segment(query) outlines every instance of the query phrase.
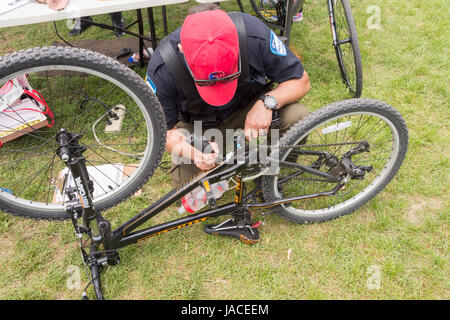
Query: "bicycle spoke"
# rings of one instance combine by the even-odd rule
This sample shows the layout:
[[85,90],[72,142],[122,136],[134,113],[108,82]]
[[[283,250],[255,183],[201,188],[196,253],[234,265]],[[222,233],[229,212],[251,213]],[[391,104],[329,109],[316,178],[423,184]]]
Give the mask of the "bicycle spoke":
[[[43,174],[38,187],[36,191],[34,196],[32,197],[31,201],[35,201],[39,191],[41,187],[45,179],[46,181],[48,171],[49,171],[53,164],[56,157],[56,153],[55,155],[53,155],[50,165],[49,165],[44,174]],[[48,205],[48,196],[46,202]]]
[[50,177],[47,182],[48,186],[46,196],[46,205],[50,204],[49,203],[49,198],[51,190],[51,183],[53,175],[53,171],[56,157],[56,154],[52,159],[52,161],[50,173],[49,177]]
[[[28,186],[31,186],[31,183],[37,178],[39,173],[44,170],[46,166],[50,166],[50,164],[49,164],[42,166],[36,173],[34,172],[26,177],[28,178],[32,176],[34,177],[30,180],[25,180],[24,182],[26,183],[23,189],[16,194],[15,192],[14,195],[18,197],[19,197]],[[14,184],[13,187],[15,186]]]

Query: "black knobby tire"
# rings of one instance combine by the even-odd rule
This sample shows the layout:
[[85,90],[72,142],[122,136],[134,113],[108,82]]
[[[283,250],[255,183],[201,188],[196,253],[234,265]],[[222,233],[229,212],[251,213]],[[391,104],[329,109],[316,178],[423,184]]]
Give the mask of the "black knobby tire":
[[361,96],[363,87],[363,81],[362,62],[358,37],[354,20],[348,0],[332,0],[331,2],[335,23],[334,27],[336,32],[338,42],[347,40],[351,42],[341,44],[337,43],[335,45],[335,51],[341,76],[345,85],[347,86],[354,97],[357,98]]
[[[367,173],[362,181],[349,179],[349,183],[333,196],[294,202],[278,206],[274,209],[280,216],[296,223],[310,223],[327,221],[352,212],[357,209],[377,195],[391,180],[397,173],[407,152],[408,140],[408,133],[406,125],[400,114],[391,106],[381,101],[366,99],[349,99],[326,106],[312,113],[290,128],[280,140],[279,145],[289,147],[279,149],[279,159],[292,161],[293,148],[289,146],[303,144],[306,137],[306,142],[301,150],[326,151],[338,157],[336,159],[340,161],[343,154],[356,146],[362,139],[370,143],[370,152],[365,152],[352,157],[354,165],[373,165],[373,170]],[[277,175],[262,176],[262,184],[265,201],[271,201],[309,194],[329,191],[337,186],[337,182],[326,182],[324,178],[305,173],[301,174],[295,179],[291,179],[281,183],[283,171],[288,169],[278,169]],[[317,164],[318,156],[297,155],[294,161],[304,165],[312,165]],[[334,172],[322,162],[319,170],[326,172]],[[289,172],[283,178],[293,173]]]
[[[164,152],[166,127],[163,111],[155,95],[143,79],[129,68],[106,56],[83,49],[64,47],[47,47],[24,50],[0,57],[0,86],[10,79],[26,74],[32,87],[43,95],[54,115],[54,127],[43,127],[3,144],[0,153],[0,210],[27,218],[55,220],[59,220],[68,218],[64,207],[70,202],[62,189],[69,184],[56,174],[63,172],[64,164],[55,154],[57,146],[55,135],[62,126],[70,131],[83,134],[79,144],[86,144],[88,148],[84,155],[92,169],[92,177],[96,176],[100,185],[103,175],[107,186],[97,188],[100,194],[93,199],[96,210],[101,211],[114,206],[133,194],[146,182],[156,169]],[[119,129],[110,133],[106,129],[113,119],[118,119],[121,111],[123,117]],[[55,200],[56,188],[61,188],[61,200]],[[112,177],[120,176],[114,182]]]

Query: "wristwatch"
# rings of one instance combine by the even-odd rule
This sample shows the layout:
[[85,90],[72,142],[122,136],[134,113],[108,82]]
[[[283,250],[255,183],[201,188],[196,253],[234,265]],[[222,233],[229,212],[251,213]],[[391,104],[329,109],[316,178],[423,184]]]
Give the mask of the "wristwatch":
[[265,107],[270,110],[276,110],[278,103],[277,99],[273,96],[269,95],[263,95],[259,97],[259,100],[262,100],[264,104]]

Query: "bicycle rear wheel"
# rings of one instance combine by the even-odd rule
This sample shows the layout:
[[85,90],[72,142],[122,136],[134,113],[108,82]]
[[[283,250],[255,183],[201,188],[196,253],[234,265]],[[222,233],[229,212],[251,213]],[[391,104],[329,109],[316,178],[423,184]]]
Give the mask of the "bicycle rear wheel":
[[253,10],[258,18],[259,18],[269,26],[275,27],[284,26],[286,14],[286,0],[249,0]]
[[[68,218],[65,208],[72,201],[66,191],[75,185],[65,165],[56,155],[57,144],[56,133],[61,129],[82,135],[80,144],[88,147],[84,154],[90,178],[94,183],[94,204],[98,212],[112,207],[130,196],[144,184],[158,165],[164,151],[165,141],[165,124],[163,112],[156,97],[142,78],[128,68],[114,60],[100,54],[81,49],[61,47],[37,48],[6,55],[0,59],[0,86],[17,77],[25,76],[30,86],[43,97],[50,111],[44,116],[38,112],[31,112],[27,115],[13,104],[8,105],[8,113],[2,111],[0,125],[0,139],[3,143],[0,152],[0,210],[28,218],[55,220]],[[13,121],[19,125],[10,125],[5,119]]]
[[332,18],[330,15],[330,20],[333,36],[333,44],[335,51],[341,76],[344,83],[348,88],[351,94],[356,98],[360,97],[362,93],[363,83],[362,64],[358,38],[355,24],[350,5],[347,0],[330,0]]
[[[352,212],[376,196],[393,178],[402,164],[408,145],[408,134],[405,122],[399,113],[392,107],[381,101],[366,99],[351,99],[335,103],[318,110],[299,122],[288,130],[280,140],[279,159],[300,164],[340,178],[347,178],[347,182],[341,187],[333,180],[295,168],[286,168],[280,167],[274,176],[262,176],[262,182],[264,198],[268,201],[273,201],[307,195],[316,195],[338,189],[333,195],[319,196],[305,200],[283,204],[276,208],[278,215],[297,223],[307,223],[327,221]],[[369,167],[361,179],[350,175],[344,165],[344,159],[352,161],[349,167],[360,166]],[[367,143],[368,149],[355,154],[350,157],[344,156],[362,144]],[[298,145],[302,146],[299,148],[291,147]]]

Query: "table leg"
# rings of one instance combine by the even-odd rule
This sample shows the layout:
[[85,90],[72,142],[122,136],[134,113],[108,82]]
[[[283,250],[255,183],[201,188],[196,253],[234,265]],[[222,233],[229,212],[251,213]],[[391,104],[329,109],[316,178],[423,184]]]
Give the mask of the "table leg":
[[[144,67],[145,66],[144,53],[144,40],[141,38],[139,38],[139,60],[141,67]],[[144,29],[142,15],[141,9],[137,9],[137,14],[139,33],[140,35],[144,36]]]
[[152,46],[153,50],[156,50],[157,44],[157,40],[155,28],[154,17],[153,12],[153,8],[149,7],[151,8],[147,8],[149,22],[150,34],[151,32]]
[[167,36],[168,34],[167,21],[166,6],[162,6],[162,13],[163,25],[164,35]]

